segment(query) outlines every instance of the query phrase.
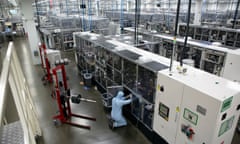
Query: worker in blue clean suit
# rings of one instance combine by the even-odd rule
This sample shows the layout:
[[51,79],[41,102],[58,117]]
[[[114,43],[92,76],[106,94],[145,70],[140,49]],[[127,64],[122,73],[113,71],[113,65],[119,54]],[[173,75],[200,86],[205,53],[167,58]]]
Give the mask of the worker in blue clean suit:
[[110,126],[112,129],[116,127],[126,126],[127,125],[127,121],[125,119],[122,114],[122,107],[127,104],[131,103],[132,99],[131,95],[130,98],[131,99],[125,99],[128,97],[124,97],[124,93],[121,91],[119,91],[116,96],[112,100],[112,104],[111,119],[112,119],[110,125]]

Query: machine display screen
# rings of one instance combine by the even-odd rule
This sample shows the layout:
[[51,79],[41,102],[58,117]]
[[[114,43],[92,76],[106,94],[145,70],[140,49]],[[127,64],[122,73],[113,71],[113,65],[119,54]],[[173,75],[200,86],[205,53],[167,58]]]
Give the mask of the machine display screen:
[[162,103],[160,103],[159,106],[159,115],[167,121],[168,121],[169,113],[169,108],[165,105]]

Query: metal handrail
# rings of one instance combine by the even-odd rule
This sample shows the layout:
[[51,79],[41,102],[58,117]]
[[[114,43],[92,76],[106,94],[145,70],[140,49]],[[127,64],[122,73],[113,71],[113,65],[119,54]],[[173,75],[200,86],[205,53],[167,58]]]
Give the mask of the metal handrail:
[[27,144],[36,144],[35,137],[38,136],[42,136],[42,134],[41,130],[37,116],[36,110],[29,90],[28,85],[25,80],[25,77],[22,70],[17,54],[14,48],[13,42],[9,42],[8,49],[5,57],[3,63],[2,71],[0,79],[0,126],[4,126],[5,113],[7,106],[7,97],[8,97],[10,92],[11,92],[16,106],[19,118],[20,119],[24,135],[24,143]]
[[14,48],[13,42],[10,42],[8,46],[8,49],[5,57],[3,62],[1,75],[0,80],[0,125],[4,124],[1,122],[3,122],[4,114],[6,106],[6,96],[8,80],[9,73],[10,67],[12,56],[12,52]]

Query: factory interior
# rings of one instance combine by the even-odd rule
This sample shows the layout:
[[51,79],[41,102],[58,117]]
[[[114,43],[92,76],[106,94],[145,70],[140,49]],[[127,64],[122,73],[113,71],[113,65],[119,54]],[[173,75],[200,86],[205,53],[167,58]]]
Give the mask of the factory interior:
[[240,4],[240,0],[0,0],[0,131],[0,144],[240,144]]

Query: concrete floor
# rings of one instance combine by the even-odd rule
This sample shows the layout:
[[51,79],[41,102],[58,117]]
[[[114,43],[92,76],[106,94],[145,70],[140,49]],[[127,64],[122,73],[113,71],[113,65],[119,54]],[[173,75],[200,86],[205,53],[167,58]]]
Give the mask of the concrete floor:
[[[87,130],[67,125],[63,125],[59,127],[55,127],[53,123],[52,116],[56,115],[57,109],[56,101],[51,97],[51,85],[43,86],[41,79],[43,75],[43,71],[40,66],[33,66],[31,61],[31,57],[29,51],[29,45],[25,39],[15,39],[14,43],[23,69],[29,85],[31,93],[33,97],[39,118],[40,124],[42,128],[43,133],[43,137],[40,143],[43,144],[110,144],[148,144],[150,143],[143,134],[130,123],[127,127],[117,129],[113,131],[108,128],[106,113],[103,108],[101,101],[100,94],[93,88],[89,90],[85,90],[83,86],[79,84],[81,80],[78,73],[74,59],[73,52],[63,52],[62,57],[67,57],[72,61],[67,67],[67,74],[69,78],[68,82],[69,86],[72,90],[71,92],[76,94],[81,93],[83,97],[95,100],[98,102],[96,103],[89,103],[83,102],[77,105],[72,103],[72,109],[73,113],[87,115],[92,116],[97,118],[96,122],[74,118],[72,120],[77,123],[90,125],[92,129],[91,130]],[[232,144],[240,144],[240,134],[235,134]]]
[[23,39],[19,40],[15,40],[15,46],[23,68],[25,74],[30,87],[30,90],[33,97],[41,125],[43,133],[43,137],[42,144],[108,144],[124,144],[122,143],[131,144],[148,144],[150,143],[141,132],[138,131],[135,127],[130,124],[126,127],[117,129],[113,131],[109,129],[107,122],[106,113],[102,105],[101,100],[100,93],[93,88],[86,91],[83,86],[79,84],[81,80],[78,74],[77,68],[74,61],[74,57],[73,52],[64,52],[61,57],[68,57],[72,61],[67,67],[67,74],[69,78],[68,83],[72,93],[75,94],[81,93],[83,97],[95,100],[98,102],[96,103],[90,103],[82,102],[79,104],[72,104],[72,109],[73,113],[87,115],[95,117],[98,120],[95,122],[76,118],[72,118],[72,122],[73,121],[80,124],[90,125],[92,130],[87,130],[67,125],[63,125],[59,127],[55,127],[52,118],[57,112],[57,107],[56,102],[51,96],[51,85],[43,86],[41,78],[44,74],[40,66],[33,66],[31,61],[31,57],[29,51],[29,46],[27,42]]

